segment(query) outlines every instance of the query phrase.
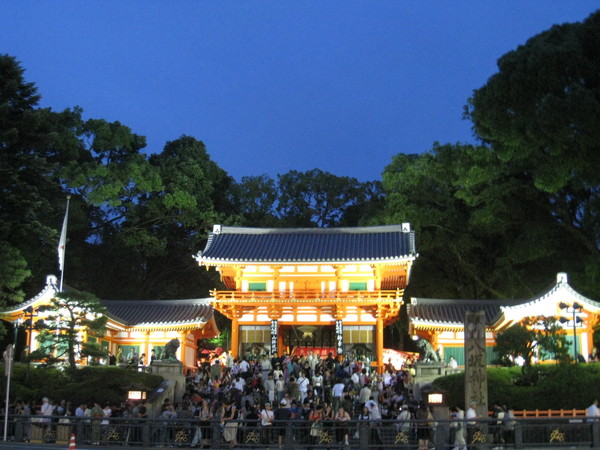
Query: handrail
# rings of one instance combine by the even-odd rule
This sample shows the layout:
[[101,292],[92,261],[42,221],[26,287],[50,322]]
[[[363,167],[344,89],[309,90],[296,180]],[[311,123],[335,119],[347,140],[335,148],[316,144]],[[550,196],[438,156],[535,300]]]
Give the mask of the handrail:
[[216,302],[229,302],[234,301],[239,302],[258,301],[281,302],[328,302],[341,300],[345,302],[360,302],[376,300],[381,301],[402,302],[402,291],[396,290],[356,291],[332,291],[310,290],[280,291],[230,291],[212,290],[211,294]]
[[[586,417],[587,413],[585,409],[581,410],[577,409],[564,409],[554,410],[550,409],[544,410],[514,410],[515,417],[520,418],[544,418],[567,417]],[[493,414],[490,410],[490,415]]]

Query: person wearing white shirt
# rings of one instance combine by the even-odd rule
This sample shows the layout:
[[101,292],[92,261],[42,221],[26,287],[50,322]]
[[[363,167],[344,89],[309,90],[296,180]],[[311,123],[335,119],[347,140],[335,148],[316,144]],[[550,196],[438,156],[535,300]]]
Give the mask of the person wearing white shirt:
[[315,395],[316,396],[322,399],[323,399],[323,377],[321,373],[322,372],[316,372],[314,376],[312,378],[312,382],[313,388]]
[[305,374],[301,374],[296,382],[298,384],[300,395],[300,404],[303,404],[305,397],[306,399],[308,389],[308,385],[310,384],[309,380],[303,375]]
[[235,388],[240,391],[243,392],[246,383],[245,380],[238,375],[235,378],[232,383]]
[[273,403],[275,400],[275,382],[273,378],[273,374],[269,373],[267,378],[263,383],[265,391],[266,391],[269,399],[269,402]]
[[359,404],[362,405],[366,404],[369,400],[372,394],[371,390],[368,385],[364,385],[359,392]]
[[345,386],[343,382],[339,379],[334,385],[332,389],[333,401],[333,410],[337,410],[338,407],[342,397]]
[[260,418],[262,430],[263,443],[269,445],[271,442],[271,435],[270,435],[272,428],[274,420],[274,413],[270,403],[265,403],[265,407],[260,414]]
[[598,401],[597,399],[593,401],[593,402],[586,410],[587,421],[591,423],[597,421],[600,416],[600,411],[598,407]]
[[471,444],[473,439],[473,435],[474,435],[478,428],[478,423],[477,421],[478,417],[476,409],[477,403],[475,402],[471,402],[470,406],[465,415],[467,422],[467,444]]

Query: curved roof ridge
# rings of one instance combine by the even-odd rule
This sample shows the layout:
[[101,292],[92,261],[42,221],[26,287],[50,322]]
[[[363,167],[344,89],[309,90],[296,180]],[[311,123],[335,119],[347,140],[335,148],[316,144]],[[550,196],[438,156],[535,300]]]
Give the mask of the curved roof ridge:
[[393,232],[408,232],[405,225],[387,225],[375,226],[353,227],[317,227],[311,228],[307,227],[289,228],[271,228],[249,227],[238,227],[234,226],[214,225],[213,234],[343,234],[341,233],[355,234]]
[[195,305],[209,305],[212,299],[210,297],[206,298],[179,299],[175,299],[167,300],[163,299],[149,300],[143,299],[115,300],[106,300],[102,299],[100,300],[102,304],[113,306],[113,305],[134,306],[139,306],[139,304],[143,302],[145,304],[149,306],[156,305],[188,305],[186,304]]
[[410,224],[369,227],[335,228],[250,228],[215,225],[204,250],[198,252],[195,258],[200,264],[212,265],[241,263],[250,264],[294,263],[298,264],[325,263],[337,263],[344,264],[361,262],[365,264],[378,262],[391,263],[403,263],[413,260],[417,257],[414,238],[414,231],[410,231]]

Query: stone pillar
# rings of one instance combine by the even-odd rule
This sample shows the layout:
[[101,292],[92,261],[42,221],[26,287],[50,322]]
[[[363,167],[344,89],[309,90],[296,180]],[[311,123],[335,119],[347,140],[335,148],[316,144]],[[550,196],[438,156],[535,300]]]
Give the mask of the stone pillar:
[[476,411],[479,417],[487,419],[488,405],[487,378],[486,343],[485,332],[485,315],[483,311],[469,312],[465,314],[464,328],[465,332],[465,411],[473,401],[477,403]]

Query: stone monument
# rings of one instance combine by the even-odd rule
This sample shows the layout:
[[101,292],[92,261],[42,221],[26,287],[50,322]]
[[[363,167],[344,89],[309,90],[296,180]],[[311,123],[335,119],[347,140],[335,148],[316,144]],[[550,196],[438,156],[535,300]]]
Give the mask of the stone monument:
[[[473,402],[477,403],[475,408],[478,418],[487,419],[488,415],[487,369],[485,315],[484,311],[466,311],[464,325],[465,333],[465,411]],[[487,432],[485,424],[482,423],[481,438],[481,443],[485,443]]]

